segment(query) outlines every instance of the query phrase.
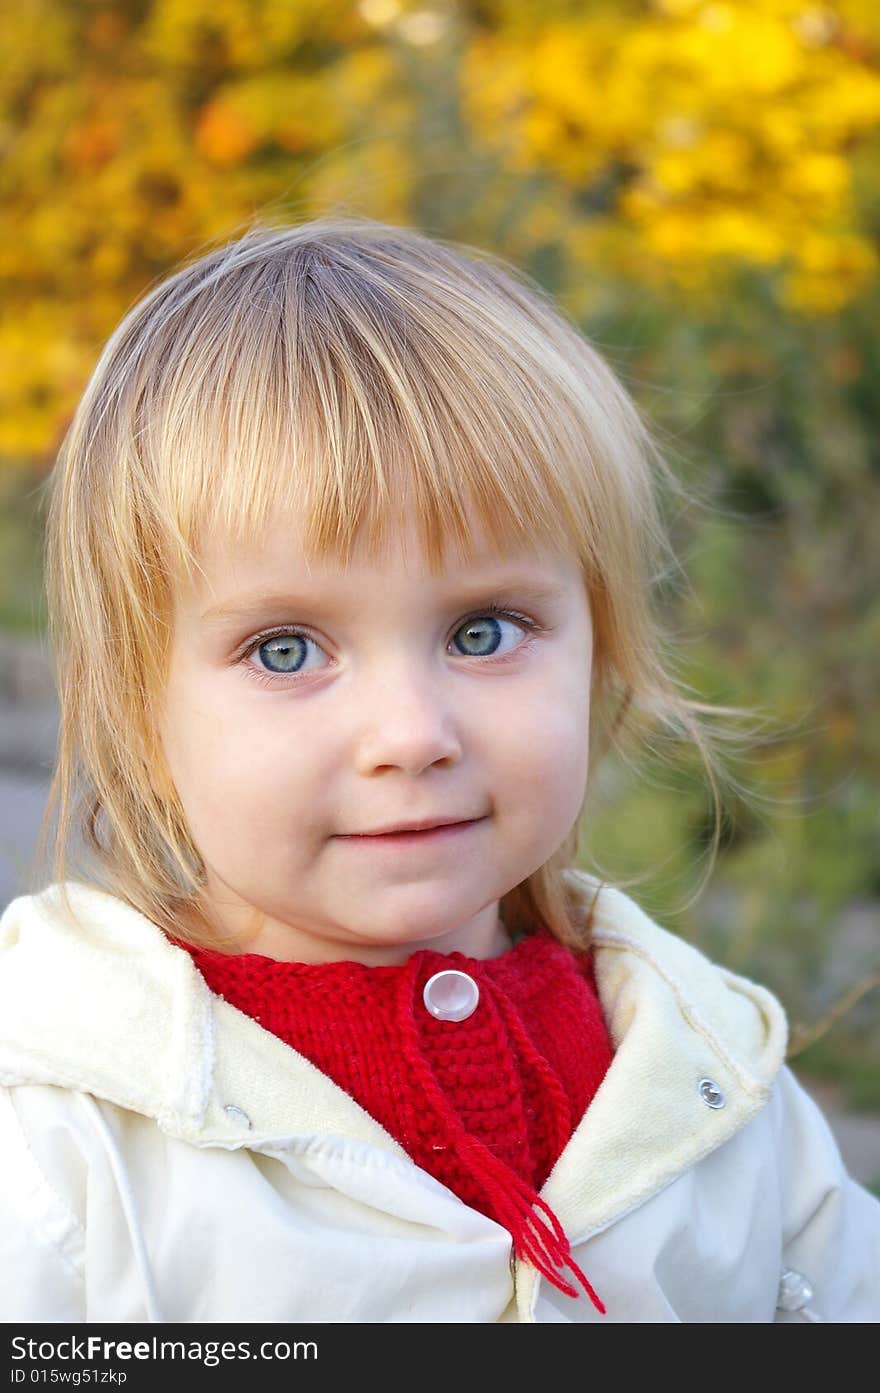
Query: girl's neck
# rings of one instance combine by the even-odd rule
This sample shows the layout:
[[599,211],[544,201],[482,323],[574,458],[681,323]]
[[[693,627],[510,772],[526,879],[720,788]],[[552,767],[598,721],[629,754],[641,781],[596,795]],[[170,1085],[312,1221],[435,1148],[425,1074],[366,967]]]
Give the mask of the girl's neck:
[[188,929],[198,941],[210,940],[203,945],[232,956],[254,954],[277,961],[312,963],[343,961],[355,961],[367,966],[386,966],[404,963],[414,952],[426,949],[442,953],[460,952],[469,957],[481,960],[497,959],[509,950],[523,933],[511,934],[499,913],[487,933],[476,943],[470,933],[453,933],[434,939],[393,943],[375,943],[356,941],[321,939],[319,953],[310,953],[311,941],[298,935],[287,936],[283,925],[270,923],[261,927],[258,921],[251,920],[252,931],[234,934],[227,928],[219,930],[207,915],[203,916],[195,909],[177,915],[180,932],[186,938]]

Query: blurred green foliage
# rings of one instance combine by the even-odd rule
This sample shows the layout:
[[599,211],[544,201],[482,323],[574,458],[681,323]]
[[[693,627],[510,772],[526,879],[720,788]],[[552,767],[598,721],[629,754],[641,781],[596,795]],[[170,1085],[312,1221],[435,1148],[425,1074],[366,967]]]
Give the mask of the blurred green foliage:
[[[713,821],[700,764],[687,758],[680,776],[650,757],[639,777],[618,777],[618,791],[583,838],[586,849],[611,869],[657,867],[644,898],[663,920],[741,974],[762,980],[780,995],[790,1014],[793,1050],[857,983],[870,980],[880,964],[880,733],[877,716],[880,663],[880,396],[877,392],[880,304],[876,291],[829,318],[783,316],[760,276],[744,271],[735,292],[712,316],[680,318],[670,300],[646,303],[621,323],[605,322],[599,335],[654,421],[683,477],[710,489],[712,504],[672,524],[689,583],[668,597],[669,625],[681,641],[682,677],[705,699],[754,708],[768,717],[772,739],[730,765],[747,790],[727,794],[721,853],[704,896],[683,910],[684,892],[703,877],[694,852],[709,846]],[[875,986],[832,1022],[822,1040],[797,1056],[799,1067],[846,1080],[851,1104],[880,1109],[880,994]]]
[[45,492],[42,479],[34,470],[19,462],[6,461],[0,468],[0,631],[28,636],[42,633],[46,625],[46,607],[42,581],[42,546],[45,509]]

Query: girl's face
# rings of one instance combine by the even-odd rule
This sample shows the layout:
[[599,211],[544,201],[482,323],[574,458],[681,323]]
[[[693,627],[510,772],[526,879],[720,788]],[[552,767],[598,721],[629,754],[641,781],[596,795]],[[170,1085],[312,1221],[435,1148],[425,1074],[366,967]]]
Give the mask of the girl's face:
[[[372,965],[399,963],[419,947],[491,958],[510,946],[498,914],[500,898],[542,865],[561,846],[577,819],[586,790],[592,644],[590,610],[576,557],[531,549],[495,559],[476,530],[471,560],[432,577],[410,521],[378,564],[357,559],[344,571],[335,563],[306,565],[295,524],[284,522],[251,549],[209,538],[200,555],[205,578],[178,599],[161,735],[168,767],[208,876],[202,904],[214,925],[235,933],[242,951],[313,963],[349,959]],[[380,837],[379,830],[423,820],[458,825],[439,832]]]

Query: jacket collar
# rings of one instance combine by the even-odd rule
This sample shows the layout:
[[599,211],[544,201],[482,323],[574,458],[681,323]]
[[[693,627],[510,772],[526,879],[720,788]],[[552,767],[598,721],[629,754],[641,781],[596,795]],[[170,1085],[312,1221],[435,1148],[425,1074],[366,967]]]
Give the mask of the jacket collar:
[[597,903],[593,938],[598,990],[616,1052],[611,1067],[569,1144],[541,1192],[563,1221],[574,1222],[573,1243],[620,1216],[727,1140],[764,1107],[787,1050],[787,1022],[782,1006],[768,990],[711,962],[691,945],[657,925],[634,901],[619,891],[605,887]]
[[65,887],[78,924],[71,926],[62,909],[58,886],[12,901],[0,920],[0,1082],[56,1084],[77,1089],[154,1119],[170,1135],[201,1144],[225,1144],[311,1131],[349,1134],[404,1155],[400,1146],[349,1097],[298,1053],[209,990],[188,953],[172,945],[157,925],[113,895],[71,880]]
[[[296,1134],[347,1135],[403,1158],[400,1145],[353,1100],[302,1056],[208,989],[187,952],[172,946],[157,926],[112,895],[77,882],[66,884],[79,925],[72,928],[62,914],[57,886],[12,901],[0,920],[0,1082],[43,1083],[76,1088],[152,1118],[170,1135],[204,1146],[270,1146]],[[767,990],[709,962],[697,949],[660,927],[625,893],[603,886],[596,902],[593,937],[597,985],[616,1053],[600,1088],[541,1192],[575,1241],[633,1206],[737,1131],[764,1105],[786,1052],[786,1021],[781,1006]],[[599,888],[592,876],[573,871],[586,888]]]

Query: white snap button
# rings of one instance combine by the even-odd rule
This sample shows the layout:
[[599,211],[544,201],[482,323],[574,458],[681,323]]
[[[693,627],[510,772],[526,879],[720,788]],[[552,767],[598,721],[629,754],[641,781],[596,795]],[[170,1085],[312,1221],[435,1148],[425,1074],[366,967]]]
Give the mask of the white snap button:
[[725,1098],[724,1094],[715,1082],[708,1078],[702,1078],[698,1085],[698,1092],[706,1105],[714,1109],[721,1109],[725,1104]]
[[777,1307],[787,1311],[799,1311],[814,1297],[813,1288],[807,1279],[800,1273],[792,1269],[788,1269],[783,1271],[781,1276],[777,1301]]
[[248,1129],[252,1129],[252,1123],[246,1112],[235,1105],[225,1105],[224,1110],[228,1117],[234,1122],[245,1125]]
[[445,970],[435,974],[426,982],[423,992],[424,1005],[431,1015],[438,1019],[456,1021],[464,1020],[474,1012],[479,1002],[479,989],[476,983],[468,974],[455,970]]

